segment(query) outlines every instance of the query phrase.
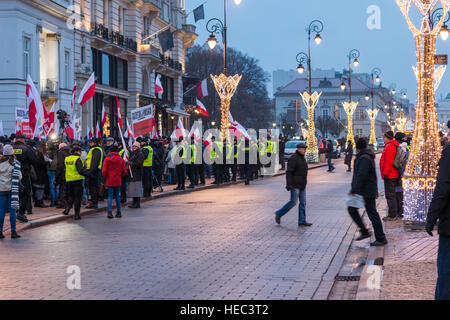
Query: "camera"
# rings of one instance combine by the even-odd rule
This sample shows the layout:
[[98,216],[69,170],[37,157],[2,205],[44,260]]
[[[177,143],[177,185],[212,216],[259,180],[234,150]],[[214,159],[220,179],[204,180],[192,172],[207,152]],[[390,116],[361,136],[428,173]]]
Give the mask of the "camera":
[[66,121],[67,115],[67,114],[64,110],[60,109],[61,110],[58,110],[56,114],[57,114],[57,119],[61,121]]

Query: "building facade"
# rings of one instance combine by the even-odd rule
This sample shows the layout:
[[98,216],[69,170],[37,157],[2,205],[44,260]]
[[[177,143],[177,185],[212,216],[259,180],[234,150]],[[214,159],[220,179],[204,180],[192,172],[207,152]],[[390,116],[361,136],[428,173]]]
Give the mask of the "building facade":
[[[0,92],[9,98],[0,101],[0,112],[5,113],[5,134],[14,131],[14,112],[9,109],[13,106],[26,107],[25,91],[26,74],[30,73],[41,92],[43,102],[48,109],[57,100],[57,106],[75,117],[81,116],[83,136],[100,122],[103,104],[108,116],[106,132],[110,135],[117,135],[116,95],[119,102],[122,116],[126,115],[130,119],[131,110],[153,103],[160,135],[169,135],[180,117],[188,127],[190,115],[183,111],[183,84],[182,77],[184,72],[186,51],[196,40],[195,26],[186,24],[185,0],[6,0],[0,2],[0,25],[15,32],[8,33],[9,41],[15,48],[0,52],[0,61],[7,67],[0,72]],[[78,96],[93,71],[96,77],[96,95],[81,108],[76,102],[72,113],[71,104],[72,87],[76,84]],[[159,76],[165,91],[161,96],[155,96],[155,80]]]

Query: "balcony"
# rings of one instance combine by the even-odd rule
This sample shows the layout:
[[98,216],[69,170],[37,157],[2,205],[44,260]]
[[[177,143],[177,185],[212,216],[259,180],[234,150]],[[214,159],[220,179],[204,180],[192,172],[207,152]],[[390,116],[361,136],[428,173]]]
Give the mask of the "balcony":
[[41,79],[40,83],[40,87],[41,95],[44,98],[53,97],[57,97],[58,95],[58,81],[57,81],[50,79]]
[[161,64],[177,71],[182,72],[182,64],[179,62],[170,58],[164,56],[160,54]]
[[184,32],[195,34],[196,30],[196,26],[195,25],[187,24],[183,24],[182,27],[183,31],[186,31]]
[[127,49],[136,53],[137,51],[137,43],[133,39],[126,37],[117,32],[112,31],[114,30],[110,30],[101,24],[93,23],[92,28],[91,35],[95,36],[116,45],[123,48]]

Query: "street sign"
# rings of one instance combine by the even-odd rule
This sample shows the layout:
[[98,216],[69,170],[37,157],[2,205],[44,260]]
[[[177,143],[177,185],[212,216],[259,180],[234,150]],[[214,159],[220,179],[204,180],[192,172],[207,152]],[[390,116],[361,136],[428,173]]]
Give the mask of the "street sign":
[[448,55],[435,55],[435,60],[434,64],[437,65],[447,65],[448,63]]

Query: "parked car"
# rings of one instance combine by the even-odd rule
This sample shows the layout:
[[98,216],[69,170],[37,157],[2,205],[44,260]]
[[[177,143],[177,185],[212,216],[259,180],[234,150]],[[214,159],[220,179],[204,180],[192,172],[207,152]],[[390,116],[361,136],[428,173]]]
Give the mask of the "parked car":
[[379,148],[383,148],[384,146],[384,142],[383,138],[377,138],[377,147]]
[[297,144],[302,143],[306,143],[306,141],[302,140],[290,140],[292,141],[288,141],[285,146],[285,156],[288,157],[289,157],[296,152],[296,148]]

